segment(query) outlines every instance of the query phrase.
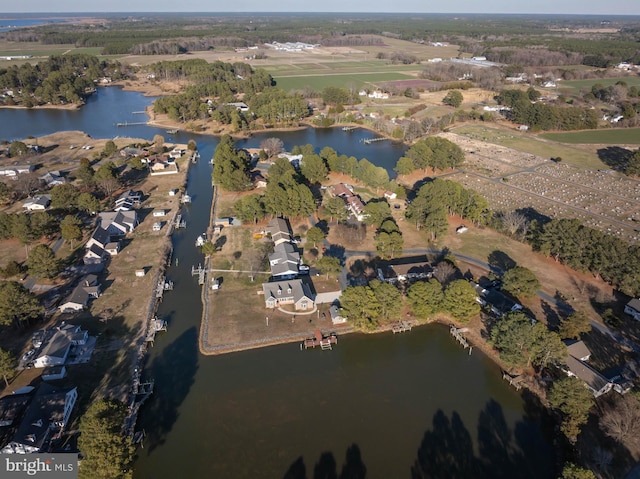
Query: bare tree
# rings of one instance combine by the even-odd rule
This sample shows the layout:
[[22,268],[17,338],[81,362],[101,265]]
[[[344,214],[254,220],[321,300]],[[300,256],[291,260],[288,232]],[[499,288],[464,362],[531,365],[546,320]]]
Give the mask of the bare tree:
[[502,214],[501,219],[503,228],[508,232],[510,236],[514,236],[518,231],[525,228],[528,222],[527,218],[522,214],[515,211],[509,211]]
[[260,143],[260,148],[265,151],[265,152],[269,158],[276,156],[284,151],[284,144],[282,140],[274,137],[269,137],[271,138],[267,138]]
[[441,261],[436,267],[433,274],[436,279],[444,286],[454,279],[456,274],[456,268],[452,264],[447,261]]
[[99,188],[103,191],[106,196],[109,196],[115,192],[120,187],[120,183],[118,179],[113,177],[110,177],[99,180],[98,183]]
[[632,392],[621,397],[617,397],[614,401],[608,402],[604,408],[604,412],[599,421],[600,426],[605,433],[623,445],[628,446],[637,446],[640,442],[640,402]]
[[39,189],[41,183],[38,177],[35,173],[19,174],[15,183],[15,191],[23,196],[28,196]]

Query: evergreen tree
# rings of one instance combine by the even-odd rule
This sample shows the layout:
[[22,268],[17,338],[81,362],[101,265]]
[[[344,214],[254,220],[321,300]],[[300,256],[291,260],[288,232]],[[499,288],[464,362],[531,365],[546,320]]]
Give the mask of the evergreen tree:
[[126,405],[116,400],[110,399],[104,399],[92,403],[81,419],[79,428],[81,433],[78,439],[78,446],[84,457],[80,466],[79,475],[80,479],[128,479],[132,477],[131,467],[133,463],[134,448],[129,437],[123,439],[122,426],[127,413]]

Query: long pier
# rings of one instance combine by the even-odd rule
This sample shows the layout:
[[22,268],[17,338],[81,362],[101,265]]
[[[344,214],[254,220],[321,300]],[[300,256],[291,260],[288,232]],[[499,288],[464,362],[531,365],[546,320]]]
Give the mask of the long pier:
[[368,145],[375,142],[384,141],[388,140],[388,138],[382,137],[378,137],[376,138],[369,139],[365,139],[364,138],[363,143]]
[[192,276],[198,276],[198,281],[199,285],[204,285],[206,281],[205,275],[206,271],[207,270],[201,266],[203,265],[198,265],[198,267],[192,266],[192,270],[191,272]]
[[462,345],[464,349],[469,349],[469,356],[471,353],[473,348],[464,337],[462,333],[463,333],[469,330],[466,328],[456,328],[453,324],[450,328],[450,334]]
[[120,122],[115,124],[117,125],[115,126],[120,127],[130,126],[143,125],[147,125],[147,122]]

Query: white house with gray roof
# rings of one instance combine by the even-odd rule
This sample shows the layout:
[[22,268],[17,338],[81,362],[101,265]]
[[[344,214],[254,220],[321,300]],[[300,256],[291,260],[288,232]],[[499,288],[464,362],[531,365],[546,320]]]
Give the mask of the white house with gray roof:
[[265,304],[267,308],[276,308],[282,305],[293,304],[296,311],[312,310],[315,306],[313,296],[308,286],[299,279],[294,279],[290,280],[262,283]]

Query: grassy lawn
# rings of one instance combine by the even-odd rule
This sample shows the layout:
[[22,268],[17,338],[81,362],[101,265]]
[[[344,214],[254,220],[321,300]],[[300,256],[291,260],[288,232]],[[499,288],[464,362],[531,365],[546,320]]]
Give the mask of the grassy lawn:
[[630,129],[613,129],[589,131],[558,133],[551,133],[541,134],[540,137],[548,140],[573,144],[640,144],[640,128],[632,128]]
[[578,148],[540,139],[530,134],[476,124],[466,124],[453,130],[457,134],[464,135],[474,139],[492,143],[548,158],[560,157],[565,161],[572,164],[598,169],[607,167],[598,157],[596,153]]
[[580,92],[581,90],[586,89],[590,90],[593,85],[598,83],[606,87],[613,85],[619,81],[623,81],[629,86],[640,86],[640,77],[626,76],[625,77],[593,79],[566,81],[559,82],[560,89],[568,89],[575,94]]
[[345,74],[332,74],[325,72],[324,74],[297,76],[282,76],[274,75],[278,87],[282,88],[286,91],[293,90],[301,90],[308,86],[314,90],[319,91],[329,86],[336,87],[346,87],[354,85],[358,88],[365,86],[374,86],[377,82],[398,80],[413,78],[405,74],[392,72],[382,73],[355,73]]

